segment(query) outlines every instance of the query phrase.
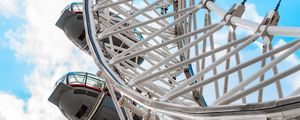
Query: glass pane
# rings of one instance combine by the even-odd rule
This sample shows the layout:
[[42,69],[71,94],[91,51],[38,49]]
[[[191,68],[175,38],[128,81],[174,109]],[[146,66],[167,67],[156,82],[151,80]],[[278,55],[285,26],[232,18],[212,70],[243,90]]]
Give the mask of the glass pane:
[[71,8],[71,5],[69,5],[65,7],[65,10],[69,10],[70,12]]
[[60,82],[67,84],[66,83],[66,75],[65,75],[59,79],[55,84],[56,87]]
[[105,83],[102,81],[101,81],[98,79],[90,77],[87,77],[87,80],[86,85],[98,88],[103,88]]
[[84,84],[84,76],[80,75],[70,75],[69,78],[69,84]]
[[97,78],[97,76],[93,74],[89,73],[86,74],[90,77]]
[[74,3],[72,7],[74,8],[72,8],[74,12],[78,12],[82,11],[82,6],[83,8],[82,3]]
[[62,77],[61,82],[66,84],[67,80],[66,77],[67,79],[66,75]]

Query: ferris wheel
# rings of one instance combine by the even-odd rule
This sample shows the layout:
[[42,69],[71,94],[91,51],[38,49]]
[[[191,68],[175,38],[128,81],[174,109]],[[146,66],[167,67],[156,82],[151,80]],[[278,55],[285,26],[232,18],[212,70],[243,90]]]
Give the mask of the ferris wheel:
[[[84,49],[89,51],[95,62],[102,72],[99,72],[98,76],[105,76],[114,103],[121,119],[125,119],[124,114],[128,117],[131,112],[142,115],[146,119],[257,119],[297,119],[300,115],[300,89],[292,90],[286,86],[286,81],[292,79],[298,80],[295,76],[299,74],[300,64],[292,65],[286,65],[289,61],[289,57],[295,54],[300,47],[300,27],[277,26],[280,19],[279,10],[280,1],[274,10],[269,11],[262,21],[258,23],[243,18],[246,0],[239,1],[226,11],[213,0],[155,0],[151,1],[145,0],[83,0],[83,16],[85,27],[86,42],[89,47]],[[290,37],[294,39],[280,46],[276,46],[276,36]],[[114,97],[113,89],[118,90],[123,96],[119,100]],[[121,107],[127,108],[123,114]]]

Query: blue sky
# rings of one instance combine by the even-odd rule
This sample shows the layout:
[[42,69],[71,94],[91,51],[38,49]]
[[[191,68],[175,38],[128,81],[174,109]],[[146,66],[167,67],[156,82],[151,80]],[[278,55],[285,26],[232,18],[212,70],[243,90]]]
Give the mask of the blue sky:
[[[6,102],[10,100],[15,101],[18,103],[14,111],[21,110],[21,114],[25,116],[25,119],[36,119],[41,118],[42,115],[55,115],[59,113],[58,109],[51,105],[48,105],[46,99],[51,92],[54,83],[60,76],[69,71],[86,71],[94,73],[97,71],[92,59],[76,48],[73,45],[54,24],[58,18],[61,10],[72,1],[68,0],[42,0],[38,1],[32,0],[4,0],[0,5],[0,96],[9,96]],[[300,20],[300,0],[283,0],[279,11],[281,15],[280,26],[300,26],[299,18]],[[275,8],[277,0],[248,0],[248,3],[255,4],[256,10],[260,16],[265,16],[268,11]],[[217,0],[217,4],[221,5],[223,8],[228,9],[234,3],[242,1],[240,0]],[[0,118],[9,119],[14,119],[14,116],[9,116],[9,114],[0,110]],[[287,43],[295,38],[281,37],[276,37],[275,40],[284,39]],[[300,57],[299,49],[296,55],[299,60]],[[63,119],[63,117],[59,116],[52,119]],[[40,107],[32,104],[38,104],[42,106]],[[25,112],[21,109],[26,109]],[[14,2],[13,6],[10,5]]]
[[21,98],[26,99],[29,97],[29,93],[26,91],[25,82],[24,84],[25,81],[22,76],[29,73],[32,69],[31,65],[24,62],[15,58],[14,52],[9,46],[7,41],[8,41],[7,37],[6,32],[11,29],[11,30],[16,29],[20,26],[26,23],[25,22],[24,20],[18,17],[13,16],[8,18],[4,16],[0,16],[0,21],[4,21],[0,23],[0,37],[1,41],[0,48],[0,54],[1,52],[0,61],[1,65],[0,72],[1,73],[0,78],[0,91],[8,91],[14,94],[18,97]]
[[[279,10],[280,16],[279,26],[300,26],[299,17],[300,19],[299,11],[300,13],[300,6],[299,8],[300,1],[298,0],[282,0]],[[259,15],[264,17],[268,12],[269,11],[274,9],[276,5],[278,0],[247,0],[247,3],[251,3],[255,4],[255,6]],[[223,9],[229,9],[233,3],[236,3],[236,0],[226,0],[226,2],[223,0],[217,0],[216,2],[221,4],[224,5]],[[288,41],[292,40],[295,38],[286,37],[282,37],[280,36],[275,38],[278,38],[276,39],[283,38]]]
[[[78,50],[66,37],[63,32],[55,27],[55,23],[64,7],[73,1],[51,0],[42,0],[38,1],[34,0],[3,0],[0,4],[0,86],[0,120],[17,120],[21,119],[28,120],[39,120],[42,118],[50,120],[63,120],[65,119],[57,108],[48,102],[48,98],[54,88],[54,84],[57,79],[69,71],[87,71],[93,73],[97,71],[92,59],[84,53]],[[46,118],[43,116],[49,116]]]

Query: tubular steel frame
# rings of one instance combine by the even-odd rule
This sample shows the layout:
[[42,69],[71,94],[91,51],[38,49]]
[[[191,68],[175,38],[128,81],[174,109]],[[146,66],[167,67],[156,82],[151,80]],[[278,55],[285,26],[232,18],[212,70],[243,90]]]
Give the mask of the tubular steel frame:
[[[257,23],[241,18],[246,6],[242,4],[238,4],[234,6],[227,12],[215,4],[214,0],[201,0],[197,5],[195,0],[188,1],[182,0],[159,0],[152,2],[145,0],[138,1],[142,7],[134,4],[132,0],[84,0],[84,17],[86,33],[86,38],[93,57],[97,65],[107,78],[109,92],[114,96],[113,88],[120,91],[123,96],[119,101],[114,97],[112,97],[121,119],[125,119],[124,115],[120,107],[126,107],[126,117],[131,116],[131,112],[142,114],[144,119],[168,118],[171,119],[216,119],[251,118],[264,119],[273,115],[265,113],[258,114],[245,112],[238,115],[229,114],[228,107],[235,107],[238,105],[241,109],[244,104],[263,104],[269,101],[264,99],[267,95],[263,94],[268,87],[275,84],[273,90],[277,91],[278,98],[271,100],[276,101],[295,99],[295,104],[298,100],[299,90],[295,90],[291,95],[284,95],[282,89],[281,81],[300,70],[300,64],[284,69],[279,69],[279,65],[300,48],[300,40],[296,39],[280,47],[273,48],[272,40],[274,36],[300,37],[300,27],[283,27],[277,26],[278,21],[269,21],[269,15],[261,23]],[[241,56],[245,53],[245,49],[257,42],[262,42],[263,45],[262,52],[257,54],[254,58],[244,60]],[[129,48],[123,48],[112,44],[112,36],[119,38]],[[220,42],[216,37],[221,32],[226,32],[228,39]],[[144,57],[144,62],[140,65],[130,60],[130,58]],[[159,8],[165,11],[166,6],[173,7],[168,13],[159,14]],[[294,116],[293,112],[283,113],[283,108],[280,112],[283,118],[290,115]],[[269,14],[274,19],[280,15],[272,10]],[[246,68],[253,67],[258,67],[256,71],[246,72]],[[247,30],[247,36],[241,34],[237,28]],[[212,19],[213,13],[222,19],[213,23],[217,18]],[[225,114],[215,117],[211,111],[217,112]],[[101,40],[109,38],[110,43],[105,43]],[[290,110],[299,111],[298,106]],[[256,98],[250,95],[258,92]],[[214,92],[214,97],[206,95]],[[201,15],[205,15],[203,21],[201,21]],[[272,75],[268,75],[267,71],[271,71]],[[141,105],[143,109],[139,108]]]

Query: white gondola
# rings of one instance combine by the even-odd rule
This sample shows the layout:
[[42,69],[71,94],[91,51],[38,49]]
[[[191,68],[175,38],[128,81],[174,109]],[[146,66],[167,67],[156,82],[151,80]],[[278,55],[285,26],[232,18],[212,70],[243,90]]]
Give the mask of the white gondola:
[[[61,15],[56,24],[56,26],[63,30],[68,38],[80,49],[89,54],[90,54],[89,48],[86,41],[85,34],[82,12],[82,3],[74,2],[69,5],[62,11],[62,15]],[[111,42],[115,46],[119,47],[121,49],[115,49],[118,53],[122,53],[122,49],[126,49],[129,48],[129,43],[125,43],[116,36],[112,36],[111,41],[108,37],[103,39],[102,40],[104,44],[108,44]],[[136,37],[132,38],[133,37],[126,36],[125,34],[120,37],[125,37],[129,39],[133,42],[138,42],[138,40],[142,40],[142,36],[139,34],[135,34]],[[131,58],[131,61],[139,65],[144,61],[143,57],[138,56],[140,57],[137,57]],[[113,17],[112,21],[116,23],[120,21],[122,18],[118,16],[111,12],[108,13]],[[99,32],[101,32],[102,27],[98,27]],[[109,58],[112,57],[108,55],[105,57]],[[128,64],[132,66],[129,62]],[[127,25],[129,24],[125,24],[123,25]]]
[[[58,80],[55,85],[56,87],[52,94],[50,96],[48,100],[52,103],[56,105],[67,118],[74,120],[84,120],[90,116],[92,120],[118,120],[120,119],[110,95],[105,87],[107,81],[103,78],[98,78],[94,75],[89,73],[81,72],[69,72]],[[92,115],[92,111],[96,103],[98,97],[102,98],[101,99],[100,105]],[[121,95],[117,92],[115,92],[117,99],[120,99]],[[133,115],[136,120],[141,119],[137,115]]]

